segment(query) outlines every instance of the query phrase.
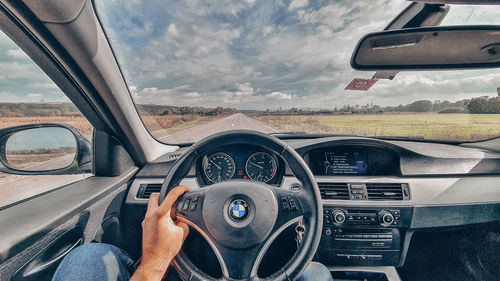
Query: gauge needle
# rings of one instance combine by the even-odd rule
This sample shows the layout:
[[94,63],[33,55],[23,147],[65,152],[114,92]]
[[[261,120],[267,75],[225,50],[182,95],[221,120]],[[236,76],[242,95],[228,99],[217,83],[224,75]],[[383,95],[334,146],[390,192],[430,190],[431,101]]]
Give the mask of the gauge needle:
[[215,165],[218,169],[223,169],[212,160],[210,158],[209,161],[210,162]]
[[261,169],[263,169],[263,167],[252,162],[249,163]]

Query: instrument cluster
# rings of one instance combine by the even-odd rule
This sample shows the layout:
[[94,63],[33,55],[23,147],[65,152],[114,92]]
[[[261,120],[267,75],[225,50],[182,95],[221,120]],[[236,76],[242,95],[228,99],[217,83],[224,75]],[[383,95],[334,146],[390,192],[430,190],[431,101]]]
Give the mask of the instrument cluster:
[[278,184],[281,180],[281,176],[283,172],[283,164],[281,158],[277,157],[274,153],[250,147],[237,147],[221,149],[208,154],[201,158],[198,165],[198,176],[207,185],[223,181],[234,179],[245,179],[258,181],[270,184]]

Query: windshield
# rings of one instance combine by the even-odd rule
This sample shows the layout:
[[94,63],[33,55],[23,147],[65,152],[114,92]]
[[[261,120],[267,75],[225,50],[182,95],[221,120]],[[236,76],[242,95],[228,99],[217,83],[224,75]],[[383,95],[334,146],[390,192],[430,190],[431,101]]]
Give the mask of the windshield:
[[[500,136],[500,73],[497,69],[482,70],[429,72],[400,72],[392,79],[371,80],[374,72],[353,71],[349,64],[351,54],[359,39],[366,33],[383,30],[410,2],[397,0],[389,1],[310,1],[306,0],[262,1],[255,0],[237,1],[220,0],[216,1],[193,0],[179,1],[131,1],[96,1],[96,8],[143,122],[152,135],[162,142],[175,144],[197,141],[206,136],[221,131],[235,129],[253,129],[269,133],[290,132],[333,134],[349,134],[365,136],[416,136],[430,139],[472,141]],[[441,25],[474,24],[500,24],[500,6],[453,6]],[[349,85],[356,77],[376,82],[367,90],[352,90],[354,84]]]

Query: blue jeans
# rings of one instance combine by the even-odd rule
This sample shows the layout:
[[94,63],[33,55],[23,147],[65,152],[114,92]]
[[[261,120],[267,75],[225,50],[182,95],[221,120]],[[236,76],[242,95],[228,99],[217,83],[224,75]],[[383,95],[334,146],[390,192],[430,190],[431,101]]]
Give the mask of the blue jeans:
[[[135,270],[133,260],[124,252],[118,248],[108,244],[96,243],[92,243],[78,247],[67,255],[62,261],[54,275],[52,281],[125,281],[129,280]],[[301,277],[297,281],[333,281],[329,271],[326,267],[319,263],[311,262]]]

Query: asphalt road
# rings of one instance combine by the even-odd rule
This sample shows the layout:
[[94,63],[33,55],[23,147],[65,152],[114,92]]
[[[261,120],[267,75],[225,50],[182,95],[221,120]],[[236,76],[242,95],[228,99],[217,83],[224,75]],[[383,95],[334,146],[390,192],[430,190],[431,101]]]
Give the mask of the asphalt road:
[[50,159],[46,161],[33,164],[23,168],[21,169],[26,170],[36,171],[43,170],[58,169],[69,166],[73,161],[75,157],[75,153],[71,153],[56,158]]
[[278,132],[277,130],[241,113],[238,113],[233,115],[200,125],[165,136],[157,138],[161,141],[167,143],[184,143],[195,142],[199,140],[215,133],[228,130],[243,129],[255,130],[266,133]]

